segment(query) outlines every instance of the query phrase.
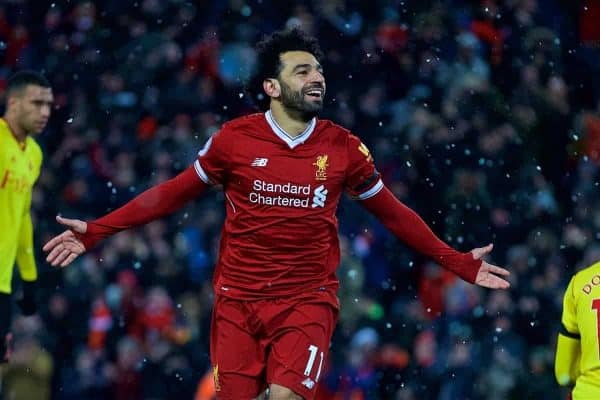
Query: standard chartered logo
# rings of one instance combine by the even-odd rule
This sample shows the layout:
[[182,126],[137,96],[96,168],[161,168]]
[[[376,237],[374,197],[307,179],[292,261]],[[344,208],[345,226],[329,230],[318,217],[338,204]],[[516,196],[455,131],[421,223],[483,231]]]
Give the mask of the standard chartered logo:
[[324,207],[326,198],[328,193],[328,190],[323,186],[325,185],[320,185],[319,187],[315,188],[314,193],[312,208],[320,207]]
[[[253,191],[249,193],[248,198],[251,203],[255,204],[287,207],[310,208],[324,207],[328,191],[322,184],[311,191],[311,185],[296,185],[290,182],[282,184],[275,184],[256,179],[253,183]],[[311,195],[312,193],[312,203],[310,203]]]

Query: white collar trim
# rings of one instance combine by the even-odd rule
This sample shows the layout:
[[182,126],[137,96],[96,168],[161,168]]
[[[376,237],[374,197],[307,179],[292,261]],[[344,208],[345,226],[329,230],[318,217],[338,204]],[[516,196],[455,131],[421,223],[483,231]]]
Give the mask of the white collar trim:
[[316,124],[316,118],[314,117],[311,119],[306,129],[300,134],[295,137],[290,136],[285,130],[283,130],[275,120],[272,115],[271,110],[269,110],[265,113],[265,117],[268,123],[275,134],[282,140],[292,149],[308,140],[315,128]]

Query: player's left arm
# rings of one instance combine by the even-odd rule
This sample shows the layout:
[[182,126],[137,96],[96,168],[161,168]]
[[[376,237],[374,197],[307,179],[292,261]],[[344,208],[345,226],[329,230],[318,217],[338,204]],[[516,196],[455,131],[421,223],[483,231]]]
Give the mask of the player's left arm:
[[505,269],[491,264],[482,259],[486,255],[493,249],[492,244],[463,253],[454,249],[437,237],[419,215],[399,201],[387,188],[383,187],[377,194],[360,202],[363,206],[373,214],[396,236],[412,248],[425,255],[430,257],[445,268],[455,273],[464,280],[484,287],[496,289],[505,289],[510,286],[509,282],[499,276],[507,276],[511,273]]
[[574,384],[579,374],[579,368],[581,353],[580,333],[577,322],[574,292],[574,287],[575,277],[573,277],[570,282],[565,292],[563,302],[563,311],[561,321],[561,329],[558,335],[557,346],[555,358],[555,377],[559,385],[565,386]]
[[493,245],[478,248],[466,253],[459,252],[449,246],[435,235],[426,223],[412,210],[401,202],[384,186],[378,173],[375,168],[372,157],[367,149],[355,136],[350,136],[348,152],[349,162],[349,171],[346,181],[346,188],[354,198],[361,201],[362,205],[379,219],[394,235],[417,251],[433,259],[445,268],[450,270],[466,281],[485,287],[506,289],[510,286],[508,282],[499,276],[509,276],[509,271],[486,262],[483,257],[492,250]]
[[23,297],[18,302],[24,315],[30,315],[36,313],[35,294],[35,290],[36,282],[38,277],[34,254],[33,241],[33,227],[30,210],[31,200],[31,193],[29,193],[29,197],[26,205],[19,232],[16,260],[20,275],[23,282]]
[[22,220],[21,226],[19,231],[17,255],[16,258],[19,271],[22,279],[27,282],[32,282],[37,280],[37,270],[34,256],[33,241],[33,226],[30,212],[31,194],[29,194],[29,197]]
[[[17,255],[16,259],[21,278],[25,282],[35,282],[37,279],[37,270],[34,256],[33,243],[33,226],[31,216],[32,193],[33,187],[28,190],[26,203],[23,212],[21,226],[19,231]],[[28,146],[32,146],[32,157],[30,162],[33,163],[35,170],[35,181],[38,178],[43,160],[43,154],[38,144],[33,139],[29,139]]]

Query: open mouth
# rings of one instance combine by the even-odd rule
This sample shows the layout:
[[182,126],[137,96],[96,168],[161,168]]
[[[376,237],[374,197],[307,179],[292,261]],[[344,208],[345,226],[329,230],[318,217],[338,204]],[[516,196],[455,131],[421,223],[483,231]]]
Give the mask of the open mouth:
[[305,94],[310,97],[314,99],[322,99],[324,94],[324,90],[322,89],[311,89],[307,91],[306,90]]

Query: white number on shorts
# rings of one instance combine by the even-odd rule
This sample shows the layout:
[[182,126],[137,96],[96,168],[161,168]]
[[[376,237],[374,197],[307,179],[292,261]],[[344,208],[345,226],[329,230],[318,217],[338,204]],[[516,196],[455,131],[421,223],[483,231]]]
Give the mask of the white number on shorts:
[[[304,373],[305,376],[309,376],[313,368],[314,364],[318,351],[318,347],[311,344],[308,348],[309,353],[309,357]],[[319,365],[315,379],[315,381],[318,381],[320,376],[323,362],[324,358],[324,354],[321,350],[320,355],[320,360]]]

